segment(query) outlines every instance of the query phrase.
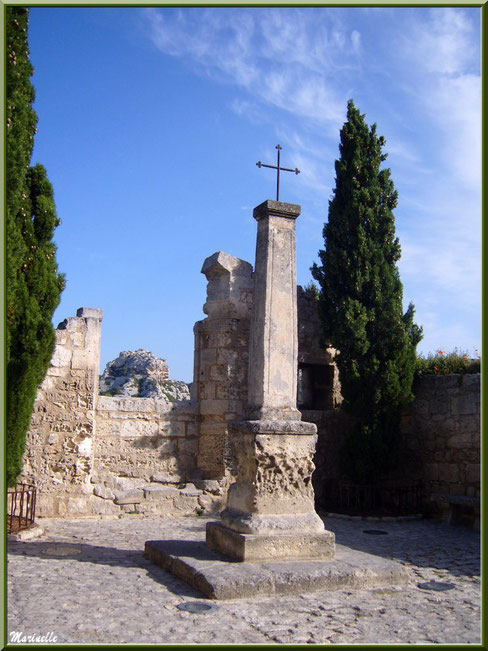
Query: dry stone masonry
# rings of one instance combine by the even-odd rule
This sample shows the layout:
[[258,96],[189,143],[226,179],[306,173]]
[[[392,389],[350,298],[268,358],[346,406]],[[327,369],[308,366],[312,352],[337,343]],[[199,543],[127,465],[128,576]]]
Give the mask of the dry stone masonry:
[[56,329],[56,346],[47,374],[40,388],[35,402],[30,431],[28,435],[22,480],[36,484],[39,490],[37,505],[38,514],[64,517],[89,511],[93,487],[90,482],[93,465],[93,445],[96,433],[95,407],[98,395],[99,363],[102,311],[97,309],[79,308],[76,317],[65,319]]
[[252,303],[252,267],[249,263],[222,252],[217,252],[204,261],[202,272],[207,278],[207,297],[203,310],[207,318],[195,324],[195,357],[193,391],[199,414],[199,442],[198,467],[202,476],[211,479],[219,479],[229,475],[232,469],[232,460],[229,455],[228,436],[228,422],[240,418],[247,400],[247,380],[250,312]]
[[[223,490],[218,481],[198,483],[198,477],[192,480],[197,463],[198,439],[198,414],[195,404],[189,400],[188,387],[183,383],[174,383],[170,395],[167,365],[146,351],[124,353],[108,366],[103,376],[103,388],[114,386],[129,396],[99,396],[99,366],[102,311],[80,307],[76,317],[67,319],[56,329],[56,345],[50,368],[37,396],[30,430],[28,434],[22,481],[36,484],[39,490],[37,512],[39,516],[64,517],[119,514],[125,512],[156,513],[186,515],[213,511],[219,507]],[[132,397],[133,378],[157,398]],[[167,392],[160,396],[161,386]]]

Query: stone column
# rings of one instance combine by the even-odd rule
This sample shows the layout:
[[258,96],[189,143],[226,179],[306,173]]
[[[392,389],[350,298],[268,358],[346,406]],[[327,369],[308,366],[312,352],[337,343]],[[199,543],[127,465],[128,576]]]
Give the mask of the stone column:
[[298,348],[297,343],[297,304],[295,240],[295,222],[300,213],[300,206],[268,200],[254,209],[254,217],[258,222],[253,303],[251,322],[249,356],[248,416],[250,420],[259,419],[300,420],[300,414],[296,407],[297,365]]
[[312,559],[329,559],[333,557],[335,545],[334,534],[325,530],[322,521],[315,511],[311,478],[314,467],[312,459],[317,437],[315,424],[300,421],[301,415],[296,406],[297,360],[297,320],[295,242],[295,221],[300,213],[300,206],[267,200],[253,211],[258,224],[253,306],[251,320],[248,385],[248,405],[245,420],[229,423],[229,439],[237,465],[237,478],[229,489],[226,506],[219,522],[208,523],[206,541],[209,548],[240,561],[289,558]]

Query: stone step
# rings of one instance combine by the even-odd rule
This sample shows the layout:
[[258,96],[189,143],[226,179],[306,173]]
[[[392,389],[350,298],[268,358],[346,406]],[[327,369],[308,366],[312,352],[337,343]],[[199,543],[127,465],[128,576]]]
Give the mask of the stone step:
[[153,540],[145,542],[145,555],[153,562],[182,580],[209,598],[218,600],[246,598],[259,596],[287,595],[323,591],[331,591],[347,589],[360,589],[381,586],[403,585],[409,580],[409,574],[405,567],[399,563],[340,545],[336,545],[335,559],[329,561],[311,560],[288,560],[261,562],[233,562],[211,551],[203,541],[173,540]]

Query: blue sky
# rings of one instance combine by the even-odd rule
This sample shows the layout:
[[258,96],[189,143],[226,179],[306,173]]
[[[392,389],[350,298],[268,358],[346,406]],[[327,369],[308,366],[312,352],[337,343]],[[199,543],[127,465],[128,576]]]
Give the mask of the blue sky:
[[53,320],[55,325],[81,307],[102,308],[102,368],[121,351],[145,348],[168,361],[171,378],[192,381],[194,322],[205,317],[206,279],[200,272],[204,259],[219,250],[254,263],[256,224],[252,217],[253,207],[275,196],[275,172],[255,166],[258,160],[275,165],[277,143],[282,144],[282,166],[301,169],[300,175],[283,173],[280,199],[303,206],[297,225],[297,272],[299,285],[311,281],[310,267],[323,245],[322,230],[335,181],[334,164],[349,97],[386,139],[387,162],[400,199],[394,216],[403,254],[399,265],[406,305],[414,301],[417,321],[425,329],[419,352],[459,348],[474,354],[480,347],[481,218],[480,213],[481,153],[480,8],[263,8],[31,8],[29,41],[36,93],[35,107],[39,120],[32,162],[43,162],[53,185],[60,224],[56,233],[59,269],[67,275],[67,286]]

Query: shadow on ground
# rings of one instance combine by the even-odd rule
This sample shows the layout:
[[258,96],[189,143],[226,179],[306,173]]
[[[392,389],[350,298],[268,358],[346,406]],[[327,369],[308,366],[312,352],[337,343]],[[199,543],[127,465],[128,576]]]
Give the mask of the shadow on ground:
[[[454,576],[480,576],[480,538],[479,533],[460,526],[450,526],[432,521],[396,522],[366,521],[346,521],[333,518],[324,518],[325,527],[336,534],[336,542],[349,548],[384,558],[439,570],[447,570]],[[10,554],[47,559],[66,559],[112,567],[135,567],[146,571],[153,580],[163,585],[175,595],[193,598],[201,598],[200,594],[172,575],[154,564],[144,556],[144,548],[129,550],[100,545],[93,545],[83,542],[57,542],[36,540],[25,542],[9,542],[8,549]],[[187,548],[195,549],[194,542],[183,539],[171,541],[181,554]],[[202,542],[205,536],[201,521],[191,527],[187,521],[184,528],[201,529]],[[366,534],[371,530],[388,532],[384,535]],[[159,539],[165,539],[163,527]]]
[[[120,549],[112,547],[93,545],[81,542],[76,543],[45,541],[30,541],[26,542],[8,542],[8,553],[12,555],[43,559],[56,559],[60,561],[67,560],[75,560],[81,563],[88,563],[113,567],[139,568],[147,572],[148,576],[165,587],[170,592],[180,597],[201,598],[201,594],[167,572],[155,565],[145,557],[142,549],[132,550]],[[173,541],[184,546],[186,541]]]
[[[359,551],[402,562],[407,562],[419,567],[428,567],[439,570],[447,570],[452,574],[458,576],[480,576],[480,534],[466,527],[449,525],[430,520],[386,522],[372,520],[344,521],[334,518],[323,517],[325,527],[335,533],[337,543]],[[364,533],[382,531],[386,534]]]

